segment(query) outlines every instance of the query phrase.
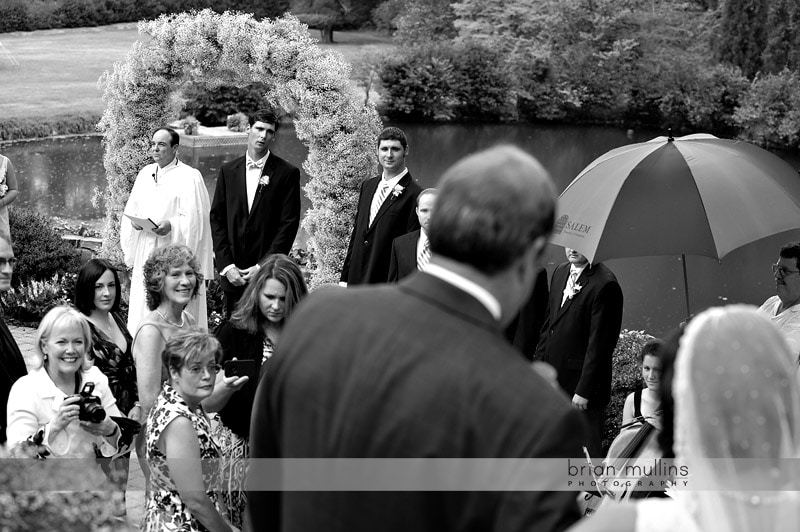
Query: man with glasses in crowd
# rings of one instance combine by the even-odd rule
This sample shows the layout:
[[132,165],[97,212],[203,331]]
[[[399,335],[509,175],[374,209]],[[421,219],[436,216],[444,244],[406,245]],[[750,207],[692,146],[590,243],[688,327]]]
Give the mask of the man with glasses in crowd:
[[790,242],[780,247],[778,263],[771,265],[776,285],[777,295],[771,297],[762,304],[759,311],[769,316],[773,323],[780,329],[787,341],[791,350],[796,356],[800,355],[800,242]]

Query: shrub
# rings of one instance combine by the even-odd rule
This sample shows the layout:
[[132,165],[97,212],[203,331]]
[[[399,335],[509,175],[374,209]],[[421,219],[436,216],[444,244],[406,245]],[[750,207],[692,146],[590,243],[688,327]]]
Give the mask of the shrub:
[[393,32],[397,29],[396,20],[398,16],[402,13],[405,6],[405,0],[386,0],[373,9],[371,15],[371,19],[377,31]]
[[19,207],[12,207],[9,211],[10,231],[13,241],[13,250],[18,261],[15,270],[12,285],[19,286],[26,283],[30,280],[51,280],[55,274],[76,273],[81,264],[80,252],[65,241],[61,237],[53,228],[49,220],[43,216],[31,210]]
[[227,117],[226,124],[228,130],[235,132],[242,132],[247,131],[249,126],[249,122],[248,117],[243,113],[239,112],[234,114]]
[[152,19],[164,14],[211,8],[220,13],[227,11],[241,11],[251,13],[258,18],[279,16],[286,12],[289,6],[288,0],[198,0],[3,0],[0,4],[0,33],[14,31],[27,31],[40,29],[81,27],[105,25],[123,22],[135,22],[141,19]]
[[468,42],[454,48],[453,62],[457,78],[455,89],[455,97],[457,101],[454,111],[457,118],[467,120],[504,121],[516,119],[516,93],[513,86],[513,77],[506,65],[505,57],[502,53],[475,42]]
[[197,135],[199,132],[200,122],[195,117],[190,115],[186,117],[182,120],[181,125],[186,135]]
[[29,279],[23,284],[6,292],[0,299],[0,305],[6,318],[14,322],[25,326],[36,327],[47,312],[55,306],[69,304],[73,301],[73,295],[76,277],[75,273],[61,275],[56,273],[51,279],[40,281]]
[[603,449],[605,453],[620,431],[623,407],[627,395],[642,387],[641,372],[638,357],[644,344],[653,337],[641,331],[631,331],[625,329],[621,331],[617,345],[613,354],[612,381],[611,396],[610,401],[606,409],[606,416],[603,443]]
[[796,90],[800,82],[800,73],[788,70],[756,78],[742,98],[740,105],[734,113],[733,119],[739,129],[739,138],[767,147],[786,149],[795,149],[800,146],[800,93]]
[[239,112],[247,115],[263,107],[266,103],[264,97],[268,90],[267,86],[263,83],[252,83],[240,87],[224,85],[213,88],[207,87],[201,83],[193,83],[184,88],[183,95],[186,100],[183,107],[183,112],[194,116],[201,122],[210,126],[216,126],[225,125],[229,115]]
[[96,125],[100,118],[100,114],[88,113],[84,115],[76,115],[70,114],[28,118],[17,118],[0,121],[0,140],[14,140],[46,137],[69,134],[83,134],[96,132]]
[[380,69],[380,79],[385,91],[382,111],[390,117],[412,120],[449,120],[455,117],[453,108],[456,103],[455,87],[459,79],[454,67],[450,53],[445,45],[413,48],[404,54],[389,56]]

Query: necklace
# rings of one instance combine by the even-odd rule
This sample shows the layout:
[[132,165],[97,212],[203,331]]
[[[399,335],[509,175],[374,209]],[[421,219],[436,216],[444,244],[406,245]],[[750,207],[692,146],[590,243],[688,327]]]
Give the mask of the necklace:
[[181,320],[180,324],[175,323],[169,320],[165,314],[163,313],[158,309],[156,309],[157,314],[166,322],[169,324],[174,326],[180,328],[184,327],[185,323],[183,312],[181,312]]

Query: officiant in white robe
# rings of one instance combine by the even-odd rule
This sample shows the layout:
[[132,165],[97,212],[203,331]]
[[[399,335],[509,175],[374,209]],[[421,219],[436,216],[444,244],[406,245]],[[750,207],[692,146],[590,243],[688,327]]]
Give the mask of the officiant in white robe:
[[[213,256],[209,217],[210,202],[207,190],[200,171],[176,159],[180,135],[170,128],[161,128],[154,133],[151,148],[154,163],[146,166],[139,172],[123,214],[142,219],[149,219],[155,224],[154,228],[135,223],[127,216],[121,216],[120,242],[126,265],[133,268],[129,301],[128,330],[135,335],[139,324],[148,312],[144,284],[143,265],[154,248],[172,243],[184,244],[194,251],[199,260],[201,273],[206,280],[213,279]],[[199,292],[186,309],[205,331],[208,327],[205,283],[201,283]]]

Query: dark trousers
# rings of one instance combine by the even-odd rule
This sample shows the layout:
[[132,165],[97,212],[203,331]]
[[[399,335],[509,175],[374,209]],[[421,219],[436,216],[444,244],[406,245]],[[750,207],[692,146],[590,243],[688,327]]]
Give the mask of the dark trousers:
[[229,319],[234,311],[236,305],[241,298],[244,292],[246,285],[236,290],[224,291],[224,300],[226,312],[226,318]]
[[602,445],[605,421],[605,407],[601,408],[590,408],[584,411],[585,417],[589,426],[589,441],[584,444],[587,448],[591,457],[598,463],[605,457],[602,451]]

